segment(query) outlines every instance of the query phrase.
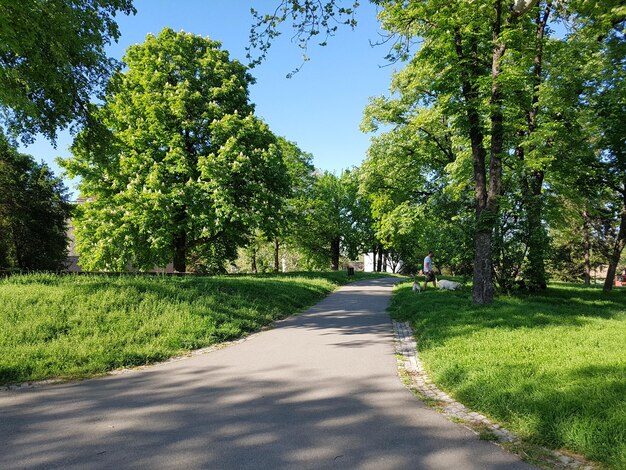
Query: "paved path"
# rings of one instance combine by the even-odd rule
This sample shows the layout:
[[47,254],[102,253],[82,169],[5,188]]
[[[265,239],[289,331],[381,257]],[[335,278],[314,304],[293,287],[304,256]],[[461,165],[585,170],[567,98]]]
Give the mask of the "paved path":
[[0,392],[0,469],[41,468],[104,468],[301,469],[532,469],[528,465],[422,405],[398,380],[391,322],[385,311],[390,297],[393,279],[363,281],[344,287],[303,314],[280,322],[275,328],[224,349],[128,373],[76,383]]

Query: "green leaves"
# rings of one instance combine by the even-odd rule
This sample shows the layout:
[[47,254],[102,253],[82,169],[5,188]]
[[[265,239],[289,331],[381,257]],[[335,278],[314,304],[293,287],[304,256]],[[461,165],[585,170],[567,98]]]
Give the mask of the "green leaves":
[[77,120],[83,125],[88,117],[87,108],[90,96],[101,91],[116,64],[105,56],[104,46],[119,37],[119,31],[114,19],[117,13],[131,14],[135,12],[131,0],[90,0],[84,3],[73,0],[61,0],[52,2],[0,0],[0,106],[3,112],[2,122],[12,136],[20,136],[24,142],[30,142],[38,131],[54,141],[57,130]]
[[24,270],[59,270],[64,268],[67,260],[67,222],[70,212],[67,191],[61,179],[54,176],[47,166],[36,163],[32,157],[18,153],[0,134],[0,186],[3,190],[0,194],[0,269],[13,268]]
[[83,218],[77,221],[77,232],[82,258],[92,268],[122,269],[129,264],[138,269],[151,269],[156,265],[163,266],[173,259],[175,252],[180,258],[176,270],[186,270],[184,260],[193,251],[194,265],[215,265],[214,260],[202,261],[203,257],[230,256],[256,228],[272,219],[288,194],[288,180],[280,146],[268,126],[252,115],[253,105],[248,102],[248,86],[252,79],[243,65],[229,59],[219,42],[166,28],[157,36],[148,35],[144,44],[130,47],[125,57],[128,70],[113,78],[104,103],[94,114],[98,119],[76,138],[73,148],[74,157],[63,164],[72,172],[82,177],[81,192],[96,199],[85,205]]

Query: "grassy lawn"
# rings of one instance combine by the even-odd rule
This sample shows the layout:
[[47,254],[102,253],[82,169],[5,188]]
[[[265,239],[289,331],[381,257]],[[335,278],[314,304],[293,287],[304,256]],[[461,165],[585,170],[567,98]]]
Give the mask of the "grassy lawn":
[[115,369],[155,362],[189,351],[240,337],[276,320],[300,311],[315,303],[340,285],[355,279],[381,276],[361,273],[349,278],[345,272],[332,273],[215,277],[156,277],[134,276],[111,277],[99,276],[18,275],[0,280],[0,384],[55,378],[80,378],[99,374]]
[[410,284],[403,284],[397,288],[392,305],[392,316],[399,321],[410,321],[416,334],[421,358],[435,383],[463,403],[502,424],[529,442],[557,449],[568,449],[613,468],[626,469],[626,290],[604,294],[599,289],[565,284],[552,285],[542,296],[501,296],[492,307],[481,308],[471,305],[471,292],[428,291],[418,294],[411,292]]

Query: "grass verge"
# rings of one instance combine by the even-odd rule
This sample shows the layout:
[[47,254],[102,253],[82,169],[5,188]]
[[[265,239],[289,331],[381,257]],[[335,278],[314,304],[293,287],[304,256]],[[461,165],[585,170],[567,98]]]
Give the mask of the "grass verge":
[[345,272],[274,275],[214,277],[81,276],[44,274],[18,275],[0,280],[0,385],[53,378],[72,379],[93,376],[115,369],[152,363],[196,349],[238,338],[314,304],[342,284],[367,277],[380,277],[380,274],[356,273],[355,277],[348,277]]
[[416,334],[421,358],[434,382],[460,402],[502,424],[527,442],[555,449],[567,449],[615,469],[626,469],[626,291],[619,291],[605,294],[599,289],[563,284],[552,285],[543,295],[525,296],[502,296],[490,307],[472,306],[470,293],[429,290],[420,294],[412,293],[409,283],[397,287],[391,306],[392,317],[400,321],[410,321]]

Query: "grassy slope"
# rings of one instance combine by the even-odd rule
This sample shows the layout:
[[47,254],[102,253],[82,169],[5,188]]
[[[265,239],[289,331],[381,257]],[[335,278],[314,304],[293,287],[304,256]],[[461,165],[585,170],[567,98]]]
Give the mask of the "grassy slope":
[[462,402],[502,423],[528,441],[556,448],[566,448],[616,468],[626,469],[626,290],[607,295],[596,289],[570,285],[555,285],[542,296],[518,297],[500,297],[492,307],[480,308],[472,305],[469,292],[441,292],[432,290],[419,294],[411,293],[409,284],[404,284],[397,290],[392,306],[394,318],[411,322],[416,332],[421,357],[435,382]]
[[[184,352],[240,337],[272,322],[302,310],[318,301],[340,285],[352,280],[343,272],[331,273],[261,276],[205,277],[128,277],[32,275],[12,277],[0,280],[0,384],[46,379],[51,377],[68,378],[84,377],[119,368],[155,362]],[[356,279],[367,276],[358,272]]]

